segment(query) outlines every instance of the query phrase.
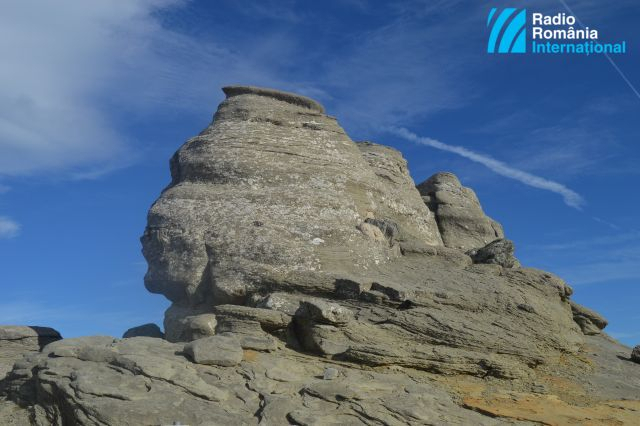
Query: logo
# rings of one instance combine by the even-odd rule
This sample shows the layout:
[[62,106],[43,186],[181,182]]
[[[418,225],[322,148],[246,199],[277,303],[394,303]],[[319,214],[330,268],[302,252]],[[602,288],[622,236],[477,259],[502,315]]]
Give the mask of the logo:
[[487,51],[489,53],[526,53],[526,9],[506,8],[499,13],[497,8],[492,8],[489,13],[487,21],[487,26],[490,30]]

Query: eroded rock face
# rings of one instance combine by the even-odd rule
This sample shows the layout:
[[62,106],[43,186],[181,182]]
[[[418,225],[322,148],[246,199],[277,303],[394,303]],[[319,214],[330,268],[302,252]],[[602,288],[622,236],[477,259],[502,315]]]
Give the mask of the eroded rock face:
[[0,379],[11,369],[14,362],[19,359],[25,354],[36,352],[49,343],[62,339],[62,337],[59,332],[52,328],[35,326],[0,325]]
[[[162,294],[181,306],[244,304],[250,295],[270,287],[300,287],[300,291],[330,290],[336,277],[358,275],[373,265],[386,263],[399,255],[398,246],[385,238],[378,238],[362,228],[366,220],[387,220],[397,224],[415,239],[430,245],[442,245],[434,217],[424,205],[408,174],[405,163],[398,152],[370,144],[354,144],[332,117],[325,115],[315,102],[301,96],[264,89],[233,87],[224,89],[228,97],[220,106],[210,126],[179,149],[171,161],[172,182],[149,211],[147,228],[142,238],[143,252],[150,266],[144,282],[150,291]],[[166,326],[167,335],[174,333]]]
[[313,101],[293,94],[248,87],[225,88],[226,97],[208,128],[181,147],[171,160],[172,182],[151,209],[142,242],[149,269],[144,282],[151,291],[162,293],[174,302],[165,315],[165,330],[168,341],[189,341],[216,334],[235,337],[244,349],[275,352],[280,345],[372,366],[393,364],[439,372],[515,378],[532,375],[532,369],[561,353],[576,352],[583,337],[567,302],[572,290],[562,280],[540,271],[520,267],[513,255],[513,244],[502,239],[502,227],[484,215],[475,194],[450,173],[438,173],[416,188],[399,151],[369,142],[353,143],[332,117]]
[[435,174],[424,182],[418,185],[418,189],[429,209],[434,212],[440,233],[445,246],[463,250],[479,249],[498,238],[504,238],[504,233],[501,225],[484,214],[479,201],[475,193],[472,189],[462,186],[457,177],[451,173],[442,172]]
[[608,324],[607,320],[602,316],[596,312],[571,300],[571,308],[575,322],[579,325],[584,334],[589,335],[599,334]]

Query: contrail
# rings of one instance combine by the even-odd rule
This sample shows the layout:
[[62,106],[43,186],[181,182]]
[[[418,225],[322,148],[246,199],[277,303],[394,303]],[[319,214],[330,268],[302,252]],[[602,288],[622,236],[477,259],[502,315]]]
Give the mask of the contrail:
[[[609,54],[605,52],[604,54],[607,59],[620,76],[632,91],[639,100],[640,98],[640,93],[633,84],[627,77],[624,73],[618,66],[613,59]],[[563,6],[571,15],[575,17],[578,23],[585,29],[585,26],[569,6],[564,0],[558,0]]]
[[405,128],[395,127],[385,127],[384,130],[417,144],[431,147],[440,150],[453,153],[485,166],[494,172],[508,178],[516,180],[526,185],[556,193],[562,196],[564,201],[569,206],[581,210],[585,202],[581,195],[561,184],[529,173],[509,166],[503,162],[486,155],[477,153],[460,146],[449,145],[434,139],[418,136]]

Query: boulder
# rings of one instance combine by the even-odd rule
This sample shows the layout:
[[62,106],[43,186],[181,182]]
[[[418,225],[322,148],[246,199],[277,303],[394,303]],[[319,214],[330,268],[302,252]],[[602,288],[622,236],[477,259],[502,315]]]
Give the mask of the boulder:
[[[442,245],[435,219],[421,200],[399,151],[371,144],[355,144],[333,118],[324,114],[315,101],[295,94],[253,87],[235,86],[223,89],[227,97],[219,107],[211,124],[197,136],[186,142],[171,159],[171,183],[150,209],[147,227],[142,237],[143,253],[149,265],[144,284],[151,292],[163,294],[175,304],[201,312],[220,304],[246,305],[255,293],[295,290],[304,293],[331,289],[336,275],[347,276],[366,272],[371,266],[388,262],[400,255],[399,249],[387,240],[378,241],[361,228],[366,220],[379,220],[397,224],[402,231],[427,244]],[[171,328],[164,324],[167,336],[172,335]]]
[[483,264],[496,264],[506,268],[516,268],[520,266],[519,261],[514,257],[515,247],[514,242],[501,238],[495,240],[483,247],[478,249],[472,249],[466,253],[470,256],[474,263]]
[[46,345],[62,338],[59,332],[52,328],[36,326],[0,325],[0,381],[10,371],[14,362],[29,353],[38,352]]
[[214,335],[217,323],[216,316],[212,313],[206,311],[207,309],[203,307],[197,307],[181,306],[177,304],[172,304],[165,313],[164,323],[165,333],[165,338],[171,342],[186,342]]
[[159,326],[153,323],[146,324],[135,327],[129,329],[123,334],[123,338],[140,337],[145,337],[164,338],[164,334],[159,327]]
[[226,367],[235,366],[242,360],[243,356],[242,348],[238,340],[233,337],[227,336],[210,336],[190,342],[184,346],[184,352],[190,357],[192,361],[198,364],[209,365],[214,365]]
[[483,247],[495,239],[504,237],[504,233],[501,225],[492,219],[486,216],[474,191],[469,188],[463,186],[454,174],[446,172],[439,172],[417,186],[420,193],[425,203],[434,214],[442,240],[445,246],[466,251]]
[[297,317],[309,319],[315,322],[333,325],[342,325],[346,324],[353,319],[353,313],[348,309],[338,304],[326,302],[326,301],[316,299],[314,300],[305,300],[300,303],[300,307],[296,314]]
[[632,361],[640,364],[640,345],[637,345],[632,349],[630,358]]
[[579,325],[584,334],[589,335],[599,334],[608,324],[607,320],[602,316],[594,311],[573,301],[570,301],[571,309],[574,321]]

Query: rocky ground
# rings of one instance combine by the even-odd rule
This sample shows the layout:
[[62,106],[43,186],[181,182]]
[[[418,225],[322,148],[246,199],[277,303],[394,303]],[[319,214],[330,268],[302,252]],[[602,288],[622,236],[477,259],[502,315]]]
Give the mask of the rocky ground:
[[554,274],[522,266],[499,223],[485,215],[475,193],[450,173],[437,173],[416,187],[399,152],[370,142],[354,143],[317,102],[300,96],[266,89],[231,86],[211,125],[180,148],[171,161],[172,182],[152,207],[142,242],[149,268],[144,285],[173,301],[164,318],[164,332],[152,323],[126,331],[123,339],[99,336],[60,340],[52,329],[0,328],[0,394],[0,424],[120,425],[159,424],[260,424],[264,425],[397,424],[640,424],[640,356],[605,335],[606,319],[571,300],[572,288]]

